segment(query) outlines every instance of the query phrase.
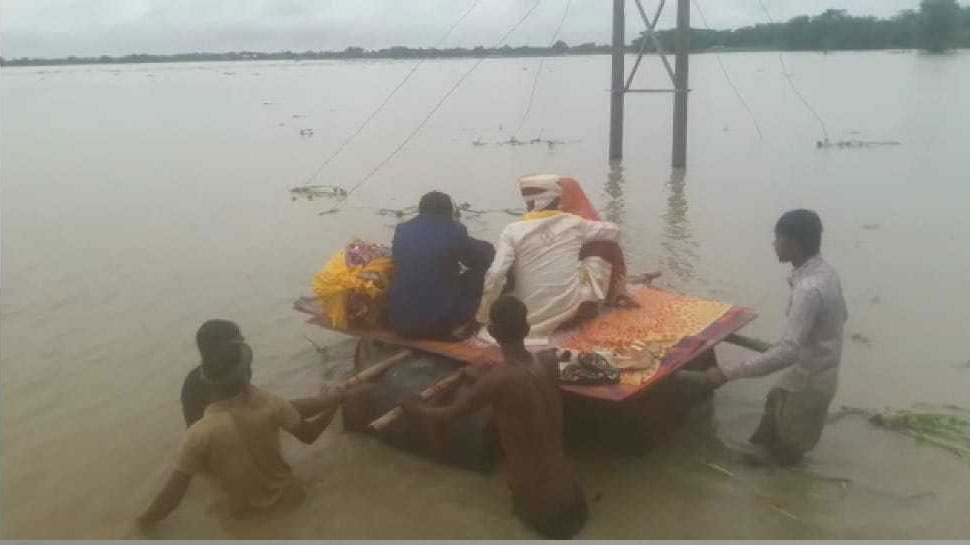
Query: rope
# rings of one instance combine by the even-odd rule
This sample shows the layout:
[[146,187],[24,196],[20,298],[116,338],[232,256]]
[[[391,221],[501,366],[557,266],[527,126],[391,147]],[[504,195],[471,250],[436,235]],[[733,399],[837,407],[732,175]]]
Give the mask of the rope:
[[[536,92],[546,57],[541,57],[537,67],[527,106],[523,115],[517,128],[513,133],[513,139],[518,135],[530,113],[533,106]],[[561,32],[568,17],[570,11],[572,0],[567,0],[566,6],[562,17],[558,26],[555,31],[550,43],[550,48],[554,46]]]
[[[826,125],[824,121],[800,91],[792,78],[785,63],[782,51],[778,50],[778,58],[783,71],[783,74],[795,94],[806,108],[815,118],[819,123],[826,141],[830,140]],[[764,12],[769,22],[774,25],[776,23],[762,0],[757,0],[758,4]]]
[[[473,64],[461,77],[441,98],[411,133],[384,159],[357,183],[348,190],[348,197],[374,176],[377,172],[391,161],[424,127],[447,100],[460,86],[488,57],[483,57]],[[536,0],[532,6],[501,38],[491,49],[496,49],[502,46],[505,42],[532,14],[543,0]]]
[[[422,57],[390,92],[377,107],[358,127],[348,138],[341,143],[338,147],[316,170],[306,181],[304,185],[310,185],[331,162],[369,125],[411,78],[414,74],[426,61],[429,57]],[[439,48],[480,3],[482,0],[473,0],[471,5],[432,47],[433,50]]]
[[[715,57],[727,82],[749,115],[758,134],[759,140],[764,140],[762,131],[759,123],[749,105],[733,81],[726,67],[723,63],[720,54],[715,51]],[[693,0],[694,5],[698,12],[706,29],[711,31],[711,28],[704,12],[697,0]]]

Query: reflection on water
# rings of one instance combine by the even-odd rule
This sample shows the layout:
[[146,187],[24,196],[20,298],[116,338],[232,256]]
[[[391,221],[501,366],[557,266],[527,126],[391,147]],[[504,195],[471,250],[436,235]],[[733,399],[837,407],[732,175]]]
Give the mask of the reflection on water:
[[623,192],[625,181],[623,173],[623,164],[619,161],[614,161],[610,163],[610,168],[605,187],[605,191],[609,198],[604,209],[604,219],[622,226],[624,220],[625,204]]
[[693,237],[690,221],[688,217],[689,206],[685,191],[686,181],[685,171],[681,169],[674,169],[667,185],[669,189],[668,204],[667,210],[662,216],[664,222],[662,246],[665,254],[661,257],[664,273],[671,274],[676,282],[685,283],[695,278],[695,270],[694,265],[698,257],[696,251],[698,246]]

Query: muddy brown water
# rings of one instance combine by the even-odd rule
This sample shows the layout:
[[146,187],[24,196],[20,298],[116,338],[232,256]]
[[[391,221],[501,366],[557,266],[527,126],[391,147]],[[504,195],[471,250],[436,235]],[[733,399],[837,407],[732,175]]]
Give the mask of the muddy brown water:
[[[558,145],[497,146],[519,122],[531,87],[535,59],[489,60],[474,74],[403,153],[357,192],[339,215],[318,216],[326,202],[291,201],[287,189],[301,184],[412,65],[391,61],[92,66],[3,69],[0,168],[2,179],[2,369],[0,373],[2,536],[8,538],[116,537],[159,488],[183,430],[178,397],[181,380],[197,361],[193,338],[199,323],[216,315],[237,320],[256,352],[255,383],[285,395],[306,395],[349,371],[353,343],[306,324],[290,305],[329,256],[352,236],[389,240],[394,219],[376,215],[374,207],[403,208],[436,187],[485,210],[518,206],[515,178],[525,173],[554,171],[577,178],[608,218],[622,224],[632,270],[663,269],[662,286],[757,308],[761,315],[745,332],[768,339],[778,334],[787,294],[786,269],[773,259],[770,230],[778,214],[791,207],[814,207],[825,221],[824,253],[841,272],[851,313],[847,341],[837,405],[904,408],[918,402],[967,405],[968,274],[970,267],[966,137],[970,113],[970,53],[931,56],[910,52],[787,54],[791,75],[825,120],[833,140],[900,141],[900,146],[817,150],[820,127],[790,92],[774,54],[732,53],[722,57],[762,126],[763,142],[709,54],[692,58],[689,169],[681,178],[669,170],[670,97],[629,95],[625,161],[612,168],[606,158],[609,59],[605,56],[550,59],[519,141],[538,137],[566,142]],[[770,379],[730,384],[658,447],[637,456],[588,443],[570,450],[593,506],[584,538],[967,538],[970,467],[949,455],[847,417],[832,424],[802,470],[747,468],[734,457],[756,424]],[[442,467],[334,426],[313,448],[287,440],[284,447],[309,492],[301,506],[258,521],[226,522],[207,483],[194,483],[183,506],[157,530],[164,538],[535,538],[514,517],[501,478]],[[428,61],[369,129],[321,174],[318,182],[351,186],[394,147],[473,60]],[[510,217],[499,213],[465,220],[472,234],[493,240]],[[642,86],[662,86],[662,70],[646,62]],[[303,336],[333,348],[324,362]],[[718,348],[722,360],[747,356],[740,348]]]

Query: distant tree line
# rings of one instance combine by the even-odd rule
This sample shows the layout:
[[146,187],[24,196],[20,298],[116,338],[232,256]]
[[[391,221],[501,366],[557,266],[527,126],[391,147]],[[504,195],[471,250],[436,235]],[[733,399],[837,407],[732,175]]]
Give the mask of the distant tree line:
[[[850,15],[844,10],[830,9],[817,16],[798,16],[786,22],[762,24],[730,30],[711,30],[691,29],[691,48],[699,51],[712,49],[812,51],[921,48],[933,52],[970,47],[970,7],[960,7],[955,0],[922,0],[919,10],[905,10],[890,18]],[[509,57],[603,54],[609,53],[612,47],[591,42],[570,46],[561,40],[550,47],[531,46],[491,48],[484,47],[436,49],[398,46],[382,49],[368,50],[358,47],[349,47],[341,51],[267,52],[191,53],[166,55],[134,54],[124,56],[76,57],[53,59],[34,58],[0,59],[0,65],[17,66],[233,61],[262,60],[393,59],[482,57],[486,56]],[[658,40],[665,49],[672,51],[675,41],[676,30],[657,31]],[[640,36],[629,45],[631,50],[638,50],[646,36]],[[653,42],[648,39],[645,51],[654,51]]]
[[500,57],[517,57],[607,53],[611,51],[610,46],[600,45],[591,42],[573,46],[560,41],[550,47],[539,47],[531,46],[491,48],[484,47],[439,49],[431,48],[413,48],[402,46],[371,50],[355,47],[348,47],[342,51],[264,52],[245,51],[223,53],[147,54],[134,54],[123,56],[78,57],[74,56],[56,59],[30,58],[0,59],[0,64],[7,66],[35,66],[89,64],[111,64],[234,61],[261,60],[267,61],[280,60],[377,59],[457,58],[493,56]]
[[[947,49],[970,47],[970,7],[960,7],[955,0],[923,0],[919,11],[905,10],[890,18],[863,17],[851,16],[844,10],[830,9],[817,16],[799,16],[782,23],[762,24],[731,30],[707,30],[691,29],[691,49],[702,50],[715,48],[736,49],[760,49],[802,51],[859,50],[898,48],[903,49],[923,49],[934,52],[941,52]],[[675,45],[675,30],[664,30],[657,33],[662,46],[668,51]],[[638,50],[644,37],[640,37],[631,45]],[[653,42],[648,40],[646,50],[654,51]]]

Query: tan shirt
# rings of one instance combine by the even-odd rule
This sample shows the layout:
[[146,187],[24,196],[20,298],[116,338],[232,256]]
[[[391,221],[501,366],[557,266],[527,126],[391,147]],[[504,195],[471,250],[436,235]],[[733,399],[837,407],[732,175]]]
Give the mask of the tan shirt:
[[302,419],[292,403],[251,385],[247,390],[235,397],[210,404],[205,410],[204,417],[189,428],[175,463],[175,468],[191,475],[202,473],[211,477],[227,496],[231,510],[235,512],[272,506],[279,501],[285,490],[292,482],[292,470],[282,457],[279,429],[294,430]]

